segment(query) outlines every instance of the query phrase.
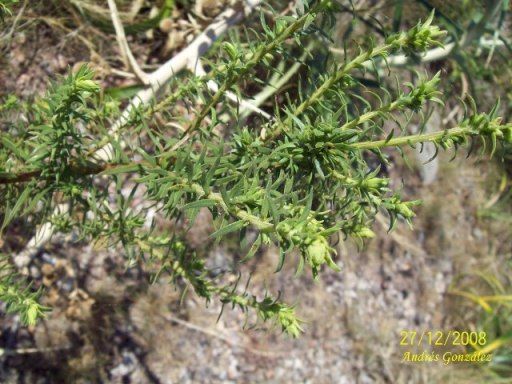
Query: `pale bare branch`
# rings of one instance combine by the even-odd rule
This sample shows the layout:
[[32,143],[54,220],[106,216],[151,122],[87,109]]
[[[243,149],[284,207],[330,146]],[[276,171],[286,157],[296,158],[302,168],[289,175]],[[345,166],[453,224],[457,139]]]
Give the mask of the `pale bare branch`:
[[132,71],[143,84],[149,84],[149,76],[141,69],[131,51],[129,47],[125,33],[117,8],[116,4],[114,0],[107,0],[110,11],[111,18],[113,23],[116,35],[117,40],[120,48],[121,54],[125,63]]

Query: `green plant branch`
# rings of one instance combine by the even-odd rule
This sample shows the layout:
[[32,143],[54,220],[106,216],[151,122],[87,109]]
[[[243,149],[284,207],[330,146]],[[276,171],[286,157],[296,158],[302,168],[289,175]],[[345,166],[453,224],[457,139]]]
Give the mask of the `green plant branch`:
[[[511,141],[512,124],[499,125],[499,121],[491,120],[488,124],[498,124],[494,126],[476,126],[470,122],[483,116],[479,114],[472,117],[459,126],[445,130],[434,132],[404,136],[388,139],[364,141],[349,144],[348,148],[359,150],[369,150],[387,147],[399,147],[405,145],[412,145],[425,142],[439,142],[447,139],[462,138],[466,136],[492,136],[493,134],[506,142]],[[140,172],[142,166],[148,170],[157,166],[145,161],[135,161],[127,163],[104,163],[100,164],[92,163],[83,166],[71,165],[69,169],[77,176],[86,176],[100,174],[106,174]],[[12,173],[0,173],[0,184],[11,184],[27,182],[40,176],[43,170],[31,170]],[[213,192],[207,193],[201,185],[194,183],[189,185],[199,196],[204,196],[219,203],[223,208],[228,209],[221,195]],[[241,219],[246,220],[261,230],[266,230],[273,225],[266,222],[258,221],[257,217],[242,211],[234,211],[233,214]],[[361,115],[356,121],[360,124],[377,115],[375,111]],[[382,108],[397,108],[402,102],[396,101]],[[188,183],[185,178],[177,183]],[[347,129],[347,123],[340,128]]]
[[266,294],[260,299],[246,292],[247,286],[242,294],[237,291],[238,281],[230,285],[220,285],[207,278],[204,269],[204,262],[188,250],[184,244],[178,240],[171,241],[167,239],[153,238],[143,239],[139,238],[135,241],[142,251],[156,257],[162,264],[160,271],[156,274],[155,279],[165,270],[174,280],[178,277],[182,278],[188,285],[192,287],[195,293],[208,301],[215,295],[224,305],[229,303],[234,307],[239,307],[244,313],[250,308],[256,311],[257,317],[264,321],[272,320],[281,327],[283,332],[293,337],[298,337],[303,330],[301,326],[302,321],[296,316],[294,308]]
[[[363,52],[326,79],[311,95],[292,111],[293,116],[299,116],[310,107],[318,102],[328,90],[329,90],[355,68],[363,63],[387,52],[392,48],[392,44],[387,44],[367,52]],[[288,116],[285,120],[278,122],[268,130],[269,134],[262,139],[266,140],[271,140],[275,139],[283,133],[291,123],[293,119],[292,116]]]
[[275,228],[273,224],[258,217],[246,211],[235,206],[229,207],[220,193],[212,192],[206,193],[203,187],[196,183],[189,183],[188,180],[183,179],[177,182],[187,185],[194,190],[194,191],[199,197],[215,201],[225,212],[230,214],[239,219],[249,223],[262,232],[268,232]]
[[0,254],[0,300],[6,303],[8,313],[15,312],[21,314],[21,320],[24,325],[34,325],[38,318],[44,317],[45,312],[49,309],[39,304],[38,300],[41,294],[41,290],[33,291],[31,286],[23,284],[22,280],[24,280],[14,269],[11,265],[6,255]]
[[[212,295],[225,304],[255,309],[262,320],[274,319],[289,333],[295,336],[301,331],[292,307],[279,303],[266,294],[263,299],[239,291],[238,282],[224,287],[218,286],[205,264],[175,238],[152,236],[160,231],[156,220],[148,227],[149,214],[179,222],[175,229],[181,231],[182,216],[192,225],[201,209],[206,208],[213,214],[215,231],[209,237],[217,239],[238,233],[244,248],[251,243],[246,258],[250,258],[263,246],[275,244],[280,252],[278,271],[290,252],[299,251],[297,274],[307,265],[316,279],[324,264],[336,272],[341,269],[332,261],[335,253],[329,242],[334,232],[358,240],[374,236],[372,225],[379,210],[387,210],[392,228],[398,217],[410,223],[416,201],[405,201],[392,190],[388,179],[379,177],[379,169],[367,161],[364,151],[430,142],[442,148],[466,144],[472,136],[482,139],[482,143],[512,142],[512,124],[501,124],[496,105],[489,114],[477,114],[474,102],[469,117],[453,128],[437,132],[393,137],[394,130],[386,139],[381,139],[381,122],[394,121],[402,126],[402,113],[407,121],[429,101],[441,103],[439,76],[394,90],[382,87],[367,100],[358,94],[366,83],[351,72],[366,71],[366,64],[401,52],[409,56],[428,51],[444,33],[431,24],[433,15],[408,31],[390,35],[381,45],[370,44],[359,47],[354,59],[336,65],[307,86],[307,91],[288,92],[281,119],[278,114],[261,127],[258,119],[240,122],[243,108],[228,108],[223,116],[232,116],[234,121],[227,130],[211,133],[220,121],[215,109],[254,71],[258,78],[246,87],[248,94],[269,77],[283,86],[283,65],[276,70],[273,66],[293,38],[302,50],[304,36],[326,26],[335,6],[328,0],[322,0],[297,17],[276,17],[271,28],[263,23],[263,32],[256,42],[222,43],[224,54],[206,75],[200,66],[195,77],[171,88],[177,91],[150,110],[143,109],[163,83],[147,89],[117,117],[111,103],[100,109],[90,95],[100,90],[91,72],[85,68],[65,79],[64,84],[50,88],[48,94],[30,107],[14,103],[28,119],[8,126],[7,133],[0,138],[0,192],[6,196],[2,208],[5,230],[18,217],[34,216],[35,224],[43,223],[26,247],[32,251],[55,231],[77,231],[79,238],[124,246],[128,260],[155,262],[176,281],[184,281],[208,301]],[[146,118],[176,102],[177,109],[194,113],[180,138],[146,125]],[[206,48],[193,45],[192,56],[182,54],[152,74],[151,78],[169,80],[173,69],[194,68],[191,64]],[[117,131],[128,122],[134,126],[140,146],[127,148]],[[224,31],[244,15],[231,9],[229,20],[219,20],[208,31]],[[29,256],[20,261],[19,255],[13,258],[18,268],[28,265]],[[103,122],[109,119],[116,121],[103,137]],[[56,203],[52,196],[66,203],[65,209],[51,210]],[[18,310],[24,311],[15,295],[7,298]],[[12,103],[7,100],[0,108],[9,113]],[[316,11],[325,10],[325,18],[316,21]],[[186,143],[198,131],[205,132],[196,140]],[[203,98],[205,85],[212,91]],[[205,34],[202,38],[209,38],[207,48],[214,38]],[[128,197],[124,191],[134,186]]]
[[[299,116],[321,100],[325,94],[335,86],[346,79],[346,83],[350,83],[349,73],[356,68],[364,68],[363,64],[372,60],[378,57],[386,58],[389,54],[400,50],[409,55],[424,52],[431,46],[443,46],[438,39],[447,33],[441,30],[436,26],[431,25],[434,15],[433,11],[428,19],[423,22],[419,22],[417,25],[408,31],[389,36],[383,45],[376,47],[371,47],[354,58],[330,75],[324,81],[311,95],[295,108],[289,116],[284,120],[276,123],[270,130],[270,134],[262,139],[267,140],[276,138],[291,125],[293,118]],[[346,84],[341,84],[342,88]]]
[[[70,164],[68,171],[75,176],[80,177],[95,175],[108,170],[128,165],[128,164],[108,163],[99,164],[93,163],[89,163],[85,165]],[[27,182],[37,178],[41,178],[43,171],[41,168],[36,170],[24,171],[13,173],[5,173],[7,172],[0,173],[0,184],[13,184]],[[134,166],[139,164],[143,164],[143,162],[134,162],[129,164]]]
[[[217,91],[209,100],[197,115],[191,125],[185,131],[185,135],[197,130],[204,119],[219,102],[228,90],[254,67],[262,62],[267,55],[272,53],[287,39],[303,27],[309,21],[316,16],[316,13],[323,7],[322,2],[318,1],[316,5],[299,18],[295,20],[267,44],[261,46],[256,52],[252,53],[250,58],[232,73],[228,74],[228,78],[222,84]],[[238,55],[235,48],[227,42],[225,46],[235,65],[244,59]],[[175,146],[173,150],[177,149]]]
[[[299,69],[303,64],[302,61],[305,59],[308,52],[312,47],[311,43],[306,49],[303,55],[299,59],[299,61],[294,63],[281,77],[275,76],[270,81],[268,85],[251,100],[252,106],[258,107],[262,104],[269,98],[281,89],[284,85],[288,83],[291,78],[296,74]],[[246,118],[252,111],[246,108],[244,108],[241,113],[241,119]]]
[[350,144],[351,148],[363,150],[361,149],[371,150],[386,147],[399,147],[405,145],[412,145],[424,142],[437,142],[447,138],[460,137],[466,135],[475,134],[472,128],[466,127],[456,127],[446,130],[429,133],[412,135],[393,138],[388,140],[366,141]]

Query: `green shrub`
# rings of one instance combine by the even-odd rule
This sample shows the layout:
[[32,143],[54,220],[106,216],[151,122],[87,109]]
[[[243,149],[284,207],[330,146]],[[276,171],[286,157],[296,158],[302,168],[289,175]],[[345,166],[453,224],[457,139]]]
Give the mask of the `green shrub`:
[[[286,333],[297,337],[303,329],[293,307],[268,294],[260,298],[239,285],[241,278],[227,285],[206,268],[205,263],[183,240],[184,231],[178,225],[170,232],[146,220],[150,208],[168,220],[182,221],[185,216],[192,224],[200,209],[208,208],[214,218],[215,231],[209,237],[218,241],[237,234],[247,261],[262,247],[274,244],[280,251],[279,272],[287,256],[297,255],[297,274],[308,269],[316,280],[325,267],[339,272],[333,243],[338,235],[359,242],[374,236],[372,227],[377,211],[387,211],[392,229],[398,219],[411,222],[418,201],[404,201],[375,163],[389,163],[389,148],[398,149],[430,141],[439,149],[457,148],[478,139],[494,151],[499,142],[512,142],[512,126],[497,116],[497,106],[488,113],[478,112],[475,103],[470,103],[464,119],[448,130],[406,134],[410,119],[424,119],[423,111],[432,103],[443,104],[440,72],[432,77],[418,76],[416,82],[393,88],[388,81],[394,70],[381,74],[390,56],[402,54],[416,58],[443,44],[445,33],[432,23],[434,14],[407,31],[388,34],[379,42],[370,38],[341,63],[330,59],[318,65],[308,43],[331,37],[333,17],[339,9],[336,3],[324,0],[298,6],[298,16],[262,16],[262,30],[247,31],[246,42],[236,37],[222,43],[208,58],[209,72],[205,75],[182,77],[164,89],[168,95],[148,108],[140,105],[121,117],[123,131],[111,133],[105,127],[116,115],[116,102],[103,96],[92,71],[85,65],[51,87],[45,96],[30,104],[8,98],[1,109],[11,117],[23,113],[25,119],[13,119],[0,136],[0,183],[2,230],[7,232],[14,222],[30,217],[33,223],[50,223],[54,231],[74,231],[82,239],[111,247],[122,243],[130,264],[139,262],[158,276],[167,275],[176,283],[183,282],[206,300],[217,300],[245,311],[253,309],[262,321],[274,321]],[[270,120],[257,115],[249,120],[242,104],[231,106],[225,102],[229,92],[240,94],[252,84],[265,83],[275,74],[281,75],[279,63],[301,62],[307,69],[309,78],[287,92],[282,105],[276,105]],[[20,288],[19,279],[8,273],[2,281],[0,298],[8,303],[10,309],[21,313],[26,324],[32,324],[46,310],[35,302],[37,295]],[[154,118],[158,114],[182,124],[182,131],[171,132]],[[134,208],[135,195],[143,193],[145,204]],[[384,132],[384,122],[396,122],[397,129]],[[192,120],[176,119],[176,113],[188,111]],[[107,147],[111,156],[100,159],[96,155]],[[380,86],[370,90],[366,85],[369,79]],[[218,85],[217,90],[207,90],[211,80]],[[64,203],[69,209],[55,209]]]

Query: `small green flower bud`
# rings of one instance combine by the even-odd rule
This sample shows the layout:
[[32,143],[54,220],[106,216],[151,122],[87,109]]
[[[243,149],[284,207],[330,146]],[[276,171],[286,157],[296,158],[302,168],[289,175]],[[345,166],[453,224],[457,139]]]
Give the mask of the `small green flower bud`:
[[272,53],[266,53],[264,57],[264,59],[268,60],[270,61],[274,59],[274,57]]
[[338,272],[341,270],[334,262],[331,257],[332,248],[330,247],[326,238],[321,236],[319,236],[307,247],[306,252],[310,266],[312,267],[314,279],[318,274],[318,270],[321,265],[326,264],[332,269]]
[[361,227],[356,230],[353,233],[354,236],[362,238],[371,238],[375,237],[375,234],[370,228],[366,227]]
[[502,130],[503,134],[504,141],[508,143],[512,143],[512,126],[507,126]]
[[288,223],[282,222],[277,225],[277,228],[278,232],[284,235],[288,235],[290,233],[291,229],[290,225]]
[[287,26],[287,22],[283,19],[277,19],[275,27],[275,31],[276,35],[283,33]]
[[80,196],[81,194],[81,190],[78,186],[74,185],[71,188],[70,192],[72,196]]
[[418,111],[422,108],[426,101],[431,100],[441,103],[443,102],[435,97],[442,93],[438,91],[440,79],[440,73],[438,72],[432,79],[423,82],[416,87],[412,89],[405,99],[406,100],[405,105],[414,111]]
[[331,0],[322,0],[321,2],[321,6],[326,10],[334,10],[336,9],[336,5],[335,1]]
[[232,61],[236,60],[238,57],[238,52],[235,46],[232,44],[228,42],[223,42],[222,47]]
[[278,315],[278,321],[282,327],[282,330],[294,338],[298,337],[303,330],[300,326],[300,320],[296,318],[295,312],[293,308],[285,307],[279,310]]
[[78,79],[75,81],[75,85],[78,90],[90,92],[98,92],[100,89],[99,85],[94,81],[89,79]]
[[185,246],[183,242],[179,241],[175,241],[174,243],[174,247],[176,251],[181,251],[185,250],[186,247]]
[[407,202],[403,202],[396,205],[396,212],[406,219],[409,219],[415,216],[415,214],[410,208],[408,203]]
[[388,179],[373,177],[372,178],[366,179],[362,181],[361,186],[362,188],[375,191],[378,191],[382,189],[387,187],[389,181]]
[[27,310],[26,313],[25,319],[25,323],[30,326],[35,325],[38,317],[39,311],[38,304],[34,302],[31,300],[29,300],[28,305],[29,305]]
[[453,147],[454,145],[454,143],[453,138],[448,137],[444,137],[439,143],[442,148],[446,150],[447,150]]
[[323,238],[319,238],[313,242],[308,246],[307,251],[309,255],[311,262],[312,266],[319,266],[325,262],[325,256],[329,251],[328,247],[323,240]]
[[112,113],[116,112],[118,109],[118,104],[116,101],[112,100],[106,100],[104,103],[104,107],[105,113],[109,114]]
[[386,45],[391,45],[391,51],[396,50],[402,48],[403,45],[407,38],[407,37],[406,33],[402,32],[401,33],[393,34],[387,37],[385,41]]
[[431,25],[434,16],[434,12],[432,12],[427,20],[423,23],[419,23],[406,34],[405,41],[402,48],[405,50],[406,54],[419,53],[424,52],[432,46],[443,46],[439,39],[446,35],[446,31],[441,31],[439,27]]

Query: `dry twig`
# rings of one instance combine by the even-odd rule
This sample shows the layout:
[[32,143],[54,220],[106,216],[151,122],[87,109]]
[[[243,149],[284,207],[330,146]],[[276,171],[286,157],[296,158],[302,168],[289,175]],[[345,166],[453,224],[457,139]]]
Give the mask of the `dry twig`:
[[143,84],[148,85],[150,80],[148,75],[141,69],[131,51],[128,44],[125,33],[117,8],[116,4],[114,0],[108,0],[109,7],[111,16],[115,31],[117,40],[121,51],[121,54],[125,63],[132,71],[136,76]]

